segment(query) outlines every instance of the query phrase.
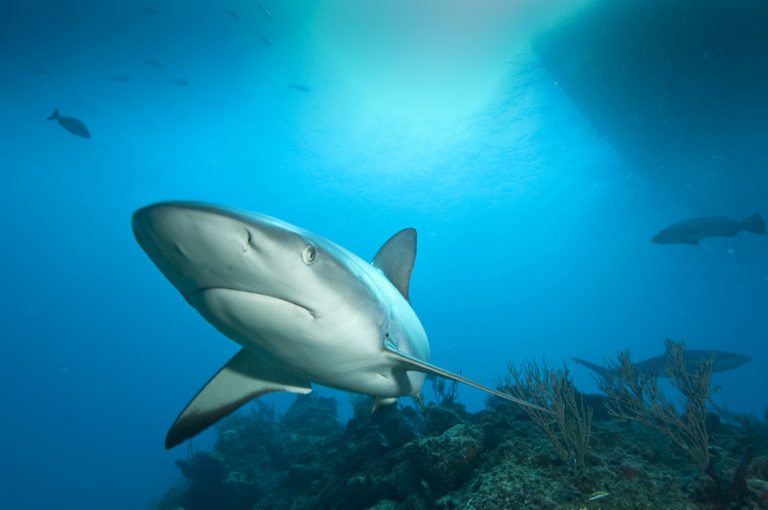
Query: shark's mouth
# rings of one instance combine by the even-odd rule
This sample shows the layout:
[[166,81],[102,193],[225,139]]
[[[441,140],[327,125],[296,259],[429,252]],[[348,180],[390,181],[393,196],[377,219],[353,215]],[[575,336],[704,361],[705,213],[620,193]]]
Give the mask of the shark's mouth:
[[259,301],[263,305],[271,308],[275,307],[275,304],[288,306],[307,315],[312,319],[317,319],[319,316],[315,311],[307,306],[292,300],[281,297],[249,290],[217,286],[212,286],[208,287],[202,287],[195,290],[188,296],[188,300],[194,307],[199,309],[198,303],[205,301],[209,301],[208,297],[212,295],[227,295],[233,298],[238,298],[233,300],[241,303],[248,302],[255,308],[259,308]]

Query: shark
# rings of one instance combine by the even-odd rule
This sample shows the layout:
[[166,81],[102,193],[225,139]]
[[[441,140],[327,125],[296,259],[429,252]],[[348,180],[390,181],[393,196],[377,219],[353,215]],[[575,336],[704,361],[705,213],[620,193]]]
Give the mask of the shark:
[[370,263],[323,237],[269,216],[198,202],[162,202],[136,210],[131,221],[138,244],[167,279],[202,317],[242,348],[202,388],[176,418],[165,439],[167,450],[199,433],[253,399],[270,392],[310,393],[313,383],[342,390],[374,396],[373,410],[409,395],[419,398],[426,375],[449,378],[525,406],[545,409],[431,364],[428,337],[409,301],[409,286],[416,255],[417,231],[409,227],[395,234],[380,248]]
[[[700,350],[684,349],[683,356],[685,368],[689,371],[702,361],[713,360],[712,372],[721,372],[735,369],[750,361],[751,357],[744,355],[730,352],[713,350]],[[647,359],[633,364],[639,373],[653,374],[657,377],[668,377],[666,370],[666,363],[669,353],[668,346],[664,354]],[[611,372],[608,368],[574,357],[572,360],[587,367],[602,377],[608,376]]]

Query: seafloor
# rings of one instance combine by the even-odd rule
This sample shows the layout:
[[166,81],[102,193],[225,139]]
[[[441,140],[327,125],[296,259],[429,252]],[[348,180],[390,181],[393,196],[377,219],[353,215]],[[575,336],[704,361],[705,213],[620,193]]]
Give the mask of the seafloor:
[[[721,413],[708,415],[711,454],[723,484],[717,491],[710,476],[702,474],[686,453],[661,433],[637,423],[619,421],[606,414],[601,396],[590,396],[586,399],[594,410],[591,439],[584,467],[587,475],[577,474],[579,466],[562,460],[545,433],[532,422],[521,407],[492,397],[483,410],[471,414],[451,398],[442,398],[439,405],[431,403],[422,410],[408,406],[389,406],[372,415],[363,410],[362,400],[357,402],[360,411],[345,426],[337,418],[337,400],[313,394],[299,396],[283,417],[276,417],[272,408],[260,404],[225,420],[217,426],[218,438],[212,451],[196,451],[177,463],[184,479],[167,492],[158,507],[165,510],[338,509],[609,509],[745,509],[768,508],[768,427],[765,422]],[[746,470],[737,474],[747,451],[753,454]],[[598,490],[609,494],[590,500]]]

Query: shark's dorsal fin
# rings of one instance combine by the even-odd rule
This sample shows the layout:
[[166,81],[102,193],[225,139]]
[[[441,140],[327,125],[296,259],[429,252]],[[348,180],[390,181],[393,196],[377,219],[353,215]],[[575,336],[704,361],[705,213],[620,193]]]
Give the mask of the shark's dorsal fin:
[[408,301],[409,298],[409,284],[416,256],[417,236],[416,230],[412,228],[406,228],[392,236],[379,250],[373,260],[373,265],[381,270]]
[[310,383],[280,367],[273,366],[243,348],[203,387],[178,416],[167,435],[165,445],[168,449],[199,433],[251,400],[266,393],[282,391],[305,394],[312,391]]
[[609,374],[609,370],[602,366],[578,358],[572,357],[571,359],[576,362],[585,366],[599,375],[599,376],[604,377]]

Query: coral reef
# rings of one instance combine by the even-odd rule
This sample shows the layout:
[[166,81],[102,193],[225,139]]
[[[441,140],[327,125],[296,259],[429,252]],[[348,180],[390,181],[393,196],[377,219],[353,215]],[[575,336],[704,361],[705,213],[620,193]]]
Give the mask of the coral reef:
[[606,405],[609,413],[616,418],[635,421],[657,430],[669,438],[695,462],[701,472],[707,475],[697,493],[697,500],[724,509],[740,503],[747,495],[748,487],[746,479],[748,469],[753,456],[752,445],[748,444],[731,480],[727,481],[717,472],[710,450],[709,430],[713,424],[707,413],[711,377],[714,359],[704,360],[686,367],[684,343],[665,340],[667,351],[664,372],[680,397],[676,403],[663,392],[658,383],[657,371],[641,372],[632,364],[628,351],[619,353],[617,361],[608,363],[607,371],[599,381],[599,387],[607,396]]
[[[178,463],[186,483],[169,491],[159,506],[164,510],[358,509],[395,510],[433,509],[437,510],[519,508],[554,509],[640,509],[644,508],[713,509],[724,508],[708,490],[709,480],[666,434],[638,423],[617,421],[606,413],[604,396],[582,396],[594,410],[590,447],[585,457],[585,475],[578,474],[560,459],[559,453],[544,431],[518,406],[495,397],[488,399],[486,409],[469,414],[459,402],[447,400],[418,410],[412,407],[386,406],[374,414],[359,412],[345,426],[338,421],[335,400],[312,394],[299,396],[284,416],[277,418],[268,406],[260,405],[230,417],[217,427],[219,438],[211,452],[195,452]],[[768,458],[756,454],[751,462],[742,462],[746,453],[739,427],[710,414],[714,432],[710,436],[711,454],[722,470],[745,482],[738,508],[750,509],[768,508]],[[594,491],[608,491],[608,495],[598,500],[588,501]]]
[[550,414],[527,406],[525,410],[529,416],[548,436],[564,462],[570,463],[575,473],[584,476],[586,472],[585,459],[588,451],[593,410],[589,405],[585,406],[583,396],[576,397],[577,391],[565,363],[562,370],[550,369],[543,360],[541,366],[536,361],[526,361],[519,368],[508,362],[508,375],[506,376],[502,387],[522,400],[536,404],[542,408],[549,409]]
[[669,437],[690,456],[703,472],[710,467],[709,440],[707,426],[706,404],[709,397],[710,380],[712,372],[713,360],[702,361],[688,370],[684,358],[684,344],[666,339],[665,342],[668,354],[664,369],[671,383],[681,396],[679,404],[683,411],[678,413],[678,407],[672,399],[666,396],[659,385],[657,371],[641,372],[632,364],[628,350],[620,353],[616,362],[609,362],[606,375],[599,380],[599,387],[608,396],[607,405],[610,414],[620,419],[634,420],[656,429]]

